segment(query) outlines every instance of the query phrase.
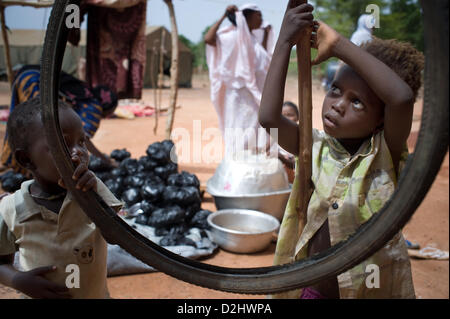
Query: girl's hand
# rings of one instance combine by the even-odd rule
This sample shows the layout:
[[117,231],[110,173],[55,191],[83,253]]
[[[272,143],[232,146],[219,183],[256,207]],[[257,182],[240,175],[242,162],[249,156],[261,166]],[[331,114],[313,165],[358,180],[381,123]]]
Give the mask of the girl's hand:
[[52,266],[42,267],[36,268],[30,271],[24,272],[18,272],[12,280],[12,284],[13,288],[18,290],[30,297],[40,299],[44,298],[49,299],[67,299],[72,298],[68,291],[70,290],[64,285],[58,284],[47,279],[42,275],[56,270],[56,267]]
[[325,61],[334,56],[334,50],[337,44],[341,40],[341,35],[329,26],[322,22],[314,21],[314,27],[315,35],[313,32],[312,41],[312,47],[318,50],[316,58],[312,61],[312,65],[316,65],[321,63]]
[[314,18],[312,12],[314,8],[309,4],[302,4],[296,7],[296,0],[290,0],[288,4],[286,12],[283,21],[280,32],[279,40],[292,46],[297,44],[301,36],[303,31],[313,26],[313,20]]
[[235,5],[230,5],[226,8],[225,15],[228,13],[234,13],[238,11],[238,7]]

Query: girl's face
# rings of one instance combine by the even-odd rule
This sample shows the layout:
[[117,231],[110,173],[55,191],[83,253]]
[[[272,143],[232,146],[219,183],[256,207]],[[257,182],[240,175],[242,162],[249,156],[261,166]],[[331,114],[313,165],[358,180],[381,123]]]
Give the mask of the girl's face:
[[283,106],[282,111],[282,115],[293,122],[296,123],[298,122],[298,118],[297,114],[293,108],[289,106]]
[[[28,152],[30,160],[32,164],[32,171],[36,181],[43,186],[51,187],[57,185],[60,178],[60,176],[57,170],[46,139],[42,131],[43,130],[42,125],[34,124],[36,134],[36,138],[30,146]],[[89,159],[89,155],[85,144],[86,139],[80,118],[71,108],[61,108],[59,111],[59,120],[63,136],[71,154],[76,151],[78,151],[83,162],[88,163]]]
[[345,65],[339,69],[332,85],[324,100],[322,111],[322,118],[324,130],[326,133],[338,139],[364,139],[372,135],[383,123],[384,107],[383,103],[360,76],[352,69],[349,66]]
[[253,11],[247,18],[247,23],[249,27],[250,31],[255,29],[259,29],[261,26],[263,21],[262,14],[260,11]]

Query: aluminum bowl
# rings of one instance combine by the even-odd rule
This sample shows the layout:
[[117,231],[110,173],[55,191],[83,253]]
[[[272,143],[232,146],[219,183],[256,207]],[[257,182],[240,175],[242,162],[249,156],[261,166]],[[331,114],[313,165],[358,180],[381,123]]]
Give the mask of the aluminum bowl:
[[274,232],[278,230],[280,224],[278,220],[272,216],[261,212],[251,210],[231,209],[217,211],[209,215],[207,221],[211,228],[211,235],[214,242],[224,249],[232,252],[241,253],[253,253],[266,249],[271,242]]
[[216,192],[211,188],[208,180],[207,185],[207,191],[214,198],[215,204],[218,210],[229,209],[233,208],[242,209],[254,210],[266,213],[272,215],[280,221],[282,220],[285,210],[292,188],[290,186],[288,189],[277,191],[258,194],[227,195]]

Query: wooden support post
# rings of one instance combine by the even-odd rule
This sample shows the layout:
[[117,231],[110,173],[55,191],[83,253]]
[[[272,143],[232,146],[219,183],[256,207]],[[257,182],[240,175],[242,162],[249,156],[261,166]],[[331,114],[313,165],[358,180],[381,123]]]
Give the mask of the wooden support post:
[[[299,136],[299,159],[298,163],[299,167],[300,193],[300,197],[298,205],[299,221],[299,233],[301,233],[306,223],[308,204],[313,191],[313,187],[311,179],[312,173],[312,83],[311,60],[311,30],[305,32],[297,44],[298,76],[299,98],[300,113]],[[307,0],[297,0],[298,4],[307,3]]]
[[10,85],[11,89],[12,88],[13,82],[13,75],[11,62],[10,53],[10,49],[5,19],[5,11],[4,13],[5,8],[2,4],[0,0],[0,12],[1,24],[2,34],[4,46],[5,62],[5,66],[7,73],[8,81]]
[[161,105],[162,97],[161,99],[164,76],[164,71],[163,67],[165,48],[165,39],[166,33],[164,28],[162,28],[161,31],[159,58],[159,70],[157,80],[157,88],[155,88],[155,120],[154,133],[156,136],[158,125],[160,112],[161,110]]
[[178,90],[179,70],[178,66],[179,60],[178,32],[174,10],[172,0],[164,0],[168,7],[170,16],[171,24],[171,39],[172,43],[171,66],[171,76],[170,80],[171,84],[170,99],[168,112],[168,116],[166,126],[166,139],[170,139],[170,137],[173,126],[175,116],[177,97]]

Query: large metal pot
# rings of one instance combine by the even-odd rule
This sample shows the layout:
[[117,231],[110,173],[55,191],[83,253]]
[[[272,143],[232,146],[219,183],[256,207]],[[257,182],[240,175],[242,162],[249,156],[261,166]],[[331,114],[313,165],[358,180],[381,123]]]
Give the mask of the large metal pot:
[[257,194],[226,195],[214,192],[210,186],[210,180],[207,183],[207,192],[213,196],[217,209],[220,210],[233,208],[254,210],[263,212],[273,216],[281,221],[284,214],[285,208],[291,192],[291,187],[284,190],[265,193]]
[[269,157],[259,154],[242,153],[241,156],[233,160],[226,158],[219,165],[211,179],[207,180],[207,192],[211,194],[215,200],[215,204],[218,210],[233,208],[254,210],[264,212],[273,216],[281,222],[291,189],[286,172],[278,158]]

